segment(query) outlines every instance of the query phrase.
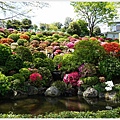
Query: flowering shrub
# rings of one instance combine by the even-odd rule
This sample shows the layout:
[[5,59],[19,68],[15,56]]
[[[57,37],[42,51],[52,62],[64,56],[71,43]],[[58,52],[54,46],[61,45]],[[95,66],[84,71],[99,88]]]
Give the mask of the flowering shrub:
[[78,68],[80,77],[84,77],[91,76],[95,74],[96,74],[96,69],[94,65],[89,63],[85,63],[83,64]]
[[1,38],[0,41],[1,44],[8,43],[10,45],[13,41],[14,43],[14,40],[10,38]]
[[30,80],[33,82],[38,80],[42,80],[42,78],[41,74],[37,73],[32,73],[30,76]]
[[21,34],[20,37],[20,39],[24,39],[29,40],[30,37],[26,34]]
[[68,43],[67,44],[68,49],[69,48],[73,48],[74,47],[74,43],[70,42]]
[[111,43],[105,42],[107,43],[103,44],[102,45],[108,54],[111,54],[115,56],[120,56],[120,44],[116,42],[109,42]]
[[68,74],[65,74],[63,80],[66,84],[71,84],[73,86],[80,86],[83,82],[78,78],[80,78],[79,73],[75,71],[76,72],[72,72]]

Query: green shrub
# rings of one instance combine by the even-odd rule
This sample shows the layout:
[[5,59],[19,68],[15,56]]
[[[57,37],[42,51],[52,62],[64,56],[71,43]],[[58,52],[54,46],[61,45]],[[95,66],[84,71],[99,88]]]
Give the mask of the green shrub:
[[21,58],[16,54],[12,54],[14,55],[10,55],[6,61],[5,64],[7,71],[13,70],[17,71],[21,68],[23,67],[23,62]]
[[76,61],[76,56],[75,58],[74,54],[70,53],[72,54],[65,54],[64,53],[63,58],[61,62],[62,63],[61,66],[60,70],[64,72],[71,72],[76,70],[81,63]]
[[23,67],[26,68],[31,68],[33,65],[33,63],[28,61],[23,61]]
[[24,44],[28,42],[26,39],[18,39],[17,41],[18,45],[20,45],[24,46]]
[[53,81],[52,86],[56,86],[54,87],[58,88],[58,90],[62,93],[64,93],[67,88],[67,86],[65,82],[58,80],[54,82]]
[[97,63],[98,65],[98,61],[102,60],[104,57],[105,55],[106,57],[106,53],[104,49],[100,44],[99,41],[95,40],[83,40],[79,41],[75,46],[75,49],[74,54],[77,59],[77,61],[80,61],[82,63],[91,63],[96,65]]
[[16,79],[19,80],[19,84],[23,84],[25,82],[25,78],[21,73],[17,73],[13,75],[15,81]]
[[57,39],[61,38],[60,37],[59,34],[53,34],[52,36],[56,38]]
[[76,34],[72,35],[73,38],[78,38],[80,37]]
[[9,35],[8,38],[10,38],[14,40],[14,42],[17,42],[18,38],[19,40],[19,35],[15,33],[13,33]]
[[27,81],[27,79],[28,79],[31,73],[27,68],[21,68],[19,71],[19,73],[23,75]]
[[5,38],[1,35],[0,34],[0,39],[3,38]]
[[7,59],[12,53],[11,48],[3,44],[0,44],[0,65],[4,66]]
[[42,86],[44,86],[49,87],[52,81],[52,75],[50,71],[47,67],[40,67],[39,66],[38,71],[42,76],[42,80],[41,83],[42,81]]
[[43,62],[44,64],[44,60],[41,58],[36,58],[33,60],[33,64],[35,68],[44,67]]
[[30,50],[29,49],[29,48],[22,46],[18,46],[15,51],[21,58],[23,61],[27,61],[32,62],[32,54]]
[[99,78],[96,76],[93,76],[89,77],[81,78],[79,79],[83,81],[83,84],[89,85],[89,86],[97,84],[99,82]]
[[115,78],[116,76],[120,76],[120,61],[116,58],[112,56],[108,57],[106,59],[102,60],[98,63],[98,69],[101,75],[105,76],[106,80],[111,80]]
[[47,58],[46,54],[42,52],[36,52],[34,53],[33,54],[33,59],[38,58],[43,58],[41,59]]
[[3,95],[4,95],[10,90],[11,84],[8,80],[7,76],[6,76],[0,72],[0,94]]
[[30,40],[30,41],[35,40],[36,40],[40,41],[39,37],[35,35],[31,35]]
[[53,58],[53,62],[56,68],[57,66],[58,68],[59,63],[60,65],[63,58],[63,56],[58,54],[59,55],[57,55]]

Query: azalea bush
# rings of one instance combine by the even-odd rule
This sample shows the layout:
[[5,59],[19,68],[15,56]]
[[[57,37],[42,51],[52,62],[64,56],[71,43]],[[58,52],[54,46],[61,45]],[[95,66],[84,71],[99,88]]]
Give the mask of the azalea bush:
[[108,42],[110,43],[106,42],[102,44],[101,44],[104,48],[107,53],[114,56],[118,56],[116,57],[120,56],[120,44],[116,42]]
[[72,72],[68,74],[65,74],[63,80],[66,84],[71,84],[73,86],[82,86],[80,85],[84,83],[80,80],[80,78],[79,74],[76,70],[75,72]]
[[36,72],[37,73],[32,73],[29,77],[30,82],[33,86],[40,87],[41,85],[42,75]]
[[82,77],[86,77],[95,75],[97,73],[96,68],[97,67],[93,64],[87,63],[85,63],[83,64],[78,67],[79,75]]

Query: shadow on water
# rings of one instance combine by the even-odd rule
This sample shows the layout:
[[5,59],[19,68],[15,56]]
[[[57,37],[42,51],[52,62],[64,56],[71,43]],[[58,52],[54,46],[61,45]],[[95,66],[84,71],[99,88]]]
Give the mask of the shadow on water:
[[86,110],[92,111],[103,110],[116,108],[116,107],[120,106],[120,102],[110,101],[102,99],[94,98],[90,99],[77,96],[75,97],[57,97],[51,98],[53,97],[34,96],[30,96],[29,98],[14,100],[0,100],[0,113],[7,113],[11,111],[16,114],[30,114],[35,115],[49,113],[51,112],[56,113],[64,111],[88,111]]

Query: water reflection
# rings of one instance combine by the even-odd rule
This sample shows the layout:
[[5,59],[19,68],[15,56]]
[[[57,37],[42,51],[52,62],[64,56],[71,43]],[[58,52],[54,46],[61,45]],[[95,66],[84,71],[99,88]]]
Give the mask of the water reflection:
[[120,106],[120,102],[106,101],[102,99],[94,98],[95,99],[91,98],[91,99],[79,97],[54,97],[56,98],[48,97],[36,96],[32,96],[30,97],[25,99],[13,100],[6,100],[0,101],[0,112],[3,113],[8,113],[10,111],[17,114],[31,114],[35,115],[48,113],[52,112],[56,113],[64,111],[86,111],[88,110],[93,111],[109,109],[112,109],[117,107]]

